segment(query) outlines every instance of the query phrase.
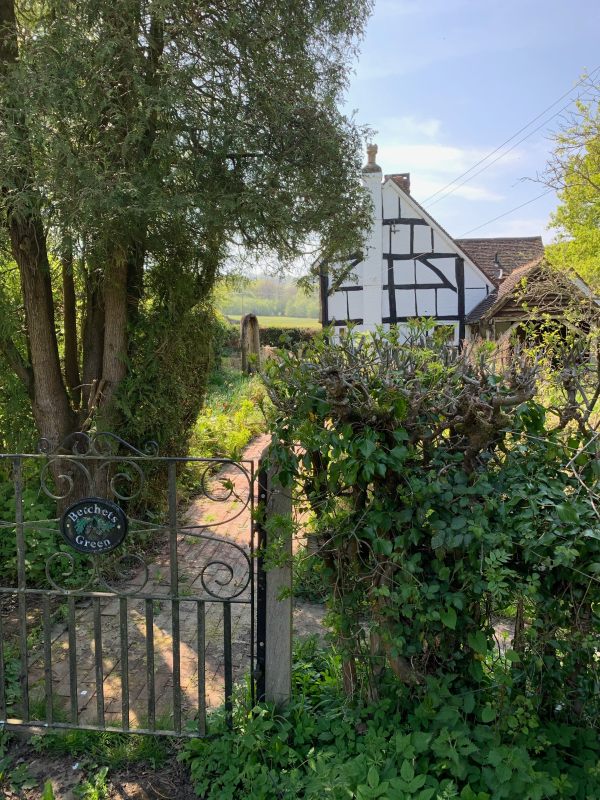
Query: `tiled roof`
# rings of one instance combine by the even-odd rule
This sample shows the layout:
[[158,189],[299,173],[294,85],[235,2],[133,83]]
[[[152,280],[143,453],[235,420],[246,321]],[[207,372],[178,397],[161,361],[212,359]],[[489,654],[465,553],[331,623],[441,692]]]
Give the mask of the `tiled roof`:
[[465,321],[468,325],[480,321],[488,310],[494,306],[498,298],[498,289],[494,289],[478,304],[466,315]]
[[467,324],[473,323],[480,320],[509,294],[514,290],[521,279],[542,262],[544,256],[540,256],[515,269],[503,280],[498,289],[493,291],[468,313],[466,320]]
[[[497,284],[500,277],[500,266],[504,279],[515,270],[544,255],[544,248],[541,236],[528,237],[459,239],[454,240],[487,275]],[[494,262],[499,261],[499,266]]]
[[390,179],[404,191],[410,195],[410,173],[400,173],[398,174],[386,174],[385,179]]

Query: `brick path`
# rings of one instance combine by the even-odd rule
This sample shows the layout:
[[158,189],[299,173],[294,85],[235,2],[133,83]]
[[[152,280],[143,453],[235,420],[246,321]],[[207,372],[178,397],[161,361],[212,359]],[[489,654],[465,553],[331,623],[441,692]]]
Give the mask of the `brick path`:
[[[249,480],[235,465],[228,466],[208,483],[208,493],[192,502],[183,519],[177,535],[179,590],[181,699],[184,725],[196,717],[199,701],[199,684],[204,683],[206,708],[221,705],[224,699],[224,606],[222,602],[208,602],[207,588],[220,597],[232,597],[247,583],[250,536]],[[142,592],[161,598],[150,602],[132,598],[127,600],[130,726],[146,727],[148,721],[148,668],[154,676],[157,728],[172,729],[173,695],[173,630],[169,546],[166,537],[164,545],[149,567],[148,580]],[[122,719],[120,604],[117,597],[101,601],[101,612],[104,713],[106,726],[121,727]],[[95,661],[94,610],[91,604],[78,606],[76,614],[77,696],[80,723],[97,724],[97,683]],[[231,652],[233,680],[239,681],[250,668],[250,604],[231,603]],[[63,625],[54,629],[52,639],[52,684],[55,708],[62,709],[62,717],[69,708],[70,689],[68,632]],[[299,604],[294,613],[297,635],[322,631],[322,607],[311,604]],[[43,663],[37,659],[30,669],[30,683],[33,708],[43,708]],[[204,682],[199,681],[198,634],[198,600],[186,598],[205,598]],[[242,459],[257,462],[268,443],[267,435],[257,438],[244,452]],[[147,658],[146,614],[150,604],[153,612],[154,666]],[[132,587],[143,583],[143,571],[138,571],[127,584]],[[247,586],[237,599],[249,601],[251,591]]]

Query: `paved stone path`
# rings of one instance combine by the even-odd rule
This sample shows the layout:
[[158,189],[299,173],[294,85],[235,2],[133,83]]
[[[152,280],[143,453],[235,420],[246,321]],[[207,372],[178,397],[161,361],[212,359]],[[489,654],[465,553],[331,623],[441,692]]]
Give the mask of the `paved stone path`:
[[[180,672],[182,715],[184,725],[196,718],[202,686],[207,709],[220,705],[224,699],[225,661],[224,628],[224,604],[210,596],[209,591],[224,599],[238,594],[231,606],[231,659],[233,681],[238,681],[249,671],[251,632],[248,577],[250,538],[251,534],[248,474],[229,464],[208,482],[206,494],[194,500],[181,521],[177,536],[178,576],[179,580]],[[134,728],[148,726],[149,672],[153,677],[156,711],[156,729],[172,729],[174,701],[173,688],[173,604],[168,596],[171,590],[171,564],[168,536],[150,567],[142,592],[157,598],[149,602],[131,597],[126,603],[130,726]],[[102,681],[104,719],[107,726],[122,727],[122,674],[120,614],[125,611],[116,597],[101,601],[95,613],[101,617]],[[81,724],[98,724],[98,681],[95,660],[96,641],[93,603],[76,607],[77,701]],[[52,638],[52,685],[54,705],[63,718],[70,706],[69,635],[64,625],[54,627]],[[302,603],[294,611],[296,636],[322,632],[323,609],[319,605]],[[30,673],[32,707],[40,709],[43,718],[44,663],[39,659],[33,664]],[[266,435],[257,438],[244,452],[242,461],[254,461],[255,469],[269,439]],[[204,659],[198,653],[198,629],[199,609],[204,612]],[[128,588],[142,585],[145,575],[139,569],[128,582]],[[147,652],[148,629],[155,643],[153,663]],[[153,616],[153,624],[148,628],[148,613]],[[198,597],[205,599],[204,606],[198,604]]]

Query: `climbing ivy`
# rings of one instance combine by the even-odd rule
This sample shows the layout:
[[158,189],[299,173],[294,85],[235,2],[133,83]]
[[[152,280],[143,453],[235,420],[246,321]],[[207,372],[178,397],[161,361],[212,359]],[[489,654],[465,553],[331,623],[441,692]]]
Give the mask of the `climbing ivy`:
[[316,551],[329,582],[330,617],[342,655],[346,694],[377,698],[391,679],[416,698],[425,696],[431,679],[450,681],[453,691],[478,692],[491,685],[498,687],[489,706],[478,711],[480,721],[490,723],[499,715],[516,726],[527,713],[597,723],[600,709],[597,692],[600,609],[600,534],[593,492],[598,466],[595,432],[550,408],[540,398],[541,374],[536,356],[517,350],[503,369],[489,345],[466,348],[461,354],[446,346],[428,323],[416,323],[401,335],[398,331],[365,336],[351,332],[334,341],[326,336],[309,343],[301,353],[281,352],[278,362],[267,368],[266,385],[276,411],[274,430],[281,481],[298,487],[316,514]]

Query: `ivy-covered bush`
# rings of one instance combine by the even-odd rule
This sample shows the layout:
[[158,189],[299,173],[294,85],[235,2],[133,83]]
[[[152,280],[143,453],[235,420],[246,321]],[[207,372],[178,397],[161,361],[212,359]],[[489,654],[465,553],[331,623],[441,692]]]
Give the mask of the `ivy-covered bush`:
[[[432,680],[451,687],[454,692],[479,692],[496,687],[481,721],[492,721],[498,712],[517,719],[525,706],[548,720],[599,725],[598,663],[600,611],[600,528],[592,490],[598,475],[598,438],[577,413],[561,414],[555,390],[552,411],[539,400],[540,361],[535,355],[515,352],[508,367],[500,369],[488,344],[457,353],[444,346],[428,323],[417,323],[402,335],[397,331],[366,336],[351,333],[332,343],[318,337],[299,354],[283,351],[277,364],[267,365],[266,386],[277,413],[274,428],[281,482],[298,486],[314,510],[319,554],[329,581],[330,617],[342,655],[345,693],[375,700],[393,675],[398,691],[424,703]],[[557,374],[570,374],[564,363]],[[504,618],[504,637],[497,620]]]

